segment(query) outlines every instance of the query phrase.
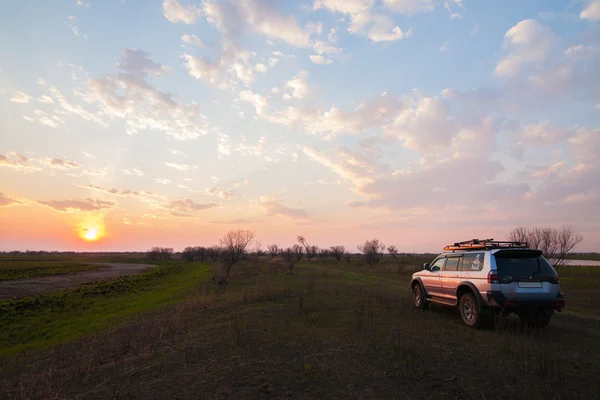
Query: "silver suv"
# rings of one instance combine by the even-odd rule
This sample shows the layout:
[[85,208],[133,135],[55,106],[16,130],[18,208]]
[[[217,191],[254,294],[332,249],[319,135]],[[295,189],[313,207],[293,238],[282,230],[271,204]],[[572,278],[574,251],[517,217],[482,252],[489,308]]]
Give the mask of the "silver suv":
[[411,287],[414,297],[414,305],[419,309],[427,308],[429,301],[458,307],[463,320],[469,327],[479,327],[497,311],[503,314],[516,313],[523,320],[538,327],[546,327],[555,311],[561,311],[565,304],[564,296],[560,290],[559,278],[553,267],[542,255],[541,251],[528,248],[526,243],[474,239],[470,241],[455,243],[444,248],[444,252],[434,259],[431,264],[426,263],[423,270],[412,274]]

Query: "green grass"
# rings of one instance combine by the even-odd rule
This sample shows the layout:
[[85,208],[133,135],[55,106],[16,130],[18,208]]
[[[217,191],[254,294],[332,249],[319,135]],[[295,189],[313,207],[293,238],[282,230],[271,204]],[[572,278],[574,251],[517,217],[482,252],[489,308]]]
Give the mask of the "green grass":
[[28,260],[9,258],[0,258],[0,281],[5,280],[12,280],[37,277],[42,276],[62,274],[81,271],[92,270],[102,267],[99,265],[78,262],[67,259],[44,259],[36,260],[26,259]]
[[0,301],[0,357],[19,353],[25,351],[67,342],[86,333],[96,331],[118,322],[128,315],[143,312],[170,304],[184,298],[190,288],[209,277],[209,267],[196,263],[182,265],[176,261],[136,275],[113,279],[90,285],[84,285],[73,289],[49,293],[35,297]]

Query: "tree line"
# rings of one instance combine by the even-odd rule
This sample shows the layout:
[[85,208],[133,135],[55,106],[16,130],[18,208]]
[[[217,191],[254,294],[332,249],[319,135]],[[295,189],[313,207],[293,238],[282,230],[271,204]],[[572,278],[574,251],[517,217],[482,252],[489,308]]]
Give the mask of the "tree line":
[[[209,260],[215,262],[219,260],[223,262],[223,278],[228,280],[232,267],[242,259],[250,260],[257,263],[260,257],[269,255],[273,258],[280,256],[288,266],[291,275],[295,265],[304,258],[308,261],[318,258],[322,260],[333,259],[339,262],[343,260],[349,263],[352,255],[344,246],[340,245],[322,248],[309,243],[305,237],[301,235],[297,237],[297,243],[289,247],[281,247],[276,244],[269,244],[264,251],[261,243],[255,240],[253,231],[239,229],[230,231],[220,239],[218,245],[207,247],[198,246],[194,247],[186,247],[181,253],[181,259],[185,261],[205,261]],[[541,250],[546,258],[550,260],[556,268],[566,263],[566,256],[583,240],[582,236],[576,233],[571,227],[553,228],[535,228],[517,227],[509,232],[508,239],[515,242],[527,243],[529,247]],[[371,267],[379,263],[386,253],[395,259],[398,255],[398,248],[393,245],[387,246],[376,238],[357,246],[366,264]],[[170,260],[174,253],[172,248],[153,247],[147,254],[153,260]]]

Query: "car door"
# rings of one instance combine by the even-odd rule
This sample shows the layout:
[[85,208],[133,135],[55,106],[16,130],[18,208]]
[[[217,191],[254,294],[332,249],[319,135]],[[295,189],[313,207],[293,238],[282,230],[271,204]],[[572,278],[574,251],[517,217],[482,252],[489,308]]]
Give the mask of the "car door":
[[456,296],[456,290],[460,281],[460,266],[462,257],[459,255],[455,256],[449,256],[446,258],[446,262],[441,274],[441,278],[442,294],[445,297],[454,299]]
[[441,279],[441,273],[444,267],[445,262],[446,258],[442,257],[435,260],[431,265],[429,271],[425,271],[424,270],[425,274],[421,275],[421,279],[425,287],[427,294],[431,296],[442,296]]

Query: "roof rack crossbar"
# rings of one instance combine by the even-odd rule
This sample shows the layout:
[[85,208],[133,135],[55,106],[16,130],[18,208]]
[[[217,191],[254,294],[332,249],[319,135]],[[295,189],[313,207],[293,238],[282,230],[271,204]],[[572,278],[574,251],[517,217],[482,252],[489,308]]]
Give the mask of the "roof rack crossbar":
[[511,241],[496,241],[491,238],[489,239],[474,239],[466,241],[458,242],[453,243],[452,245],[448,245],[444,247],[444,251],[457,251],[480,250],[498,248],[527,248],[528,246],[527,242]]

